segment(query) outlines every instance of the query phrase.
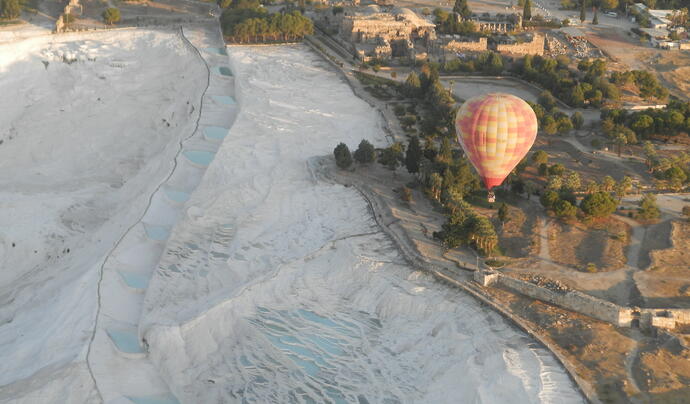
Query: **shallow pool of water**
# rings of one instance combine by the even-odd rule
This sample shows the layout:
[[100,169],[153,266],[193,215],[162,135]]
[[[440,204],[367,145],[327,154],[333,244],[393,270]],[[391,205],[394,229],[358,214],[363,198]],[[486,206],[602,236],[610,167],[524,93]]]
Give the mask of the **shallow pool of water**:
[[179,402],[174,396],[170,395],[157,395],[155,396],[150,396],[136,397],[126,396],[127,399],[133,403],[138,404],[179,404]]
[[184,156],[194,163],[200,165],[204,166],[208,166],[213,159],[216,154],[212,152],[193,150],[189,150],[184,152],[183,151]]
[[167,189],[169,190],[165,190],[165,193],[168,198],[176,202],[183,203],[187,201],[190,197],[190,194],[186,192],[171,190]]
[[107,333],[118,349],[122,352],[136,354],[144,352],[139,343],[137,335],[133,332],[117,330],[107,330]]
[[221,75],[230,77],[232,76],[232,72],[228,67],[224,66],[217,66],[219,67],[215,67],[214,69],[216,73]]
[[224,48],[208,47],[210,48],[205,48],[204,50],[210,53],[214,54],[227,56],[228,55],[226,49]]
[[206,138],[212,140],[223,140],[228,133],[229,129],[221,127],[213,126],[208,126],[204,128],[203,132]]
[[130,287],[136,289],[145,289],[148,287],[149,277],[143,274],[136,273],[132,272],[122,271],[118,271],[121,277],[126,284]]
[[211,97],[217,102],[227,105],[235,105],[236,103],[235,99],[231,96],[221,95],[215,95]]
[[154,240],[160,241],[167,240],[169,236],[170,232],[169,228],[165,226],[152,225],[144,224],[145,231],[148,237]]

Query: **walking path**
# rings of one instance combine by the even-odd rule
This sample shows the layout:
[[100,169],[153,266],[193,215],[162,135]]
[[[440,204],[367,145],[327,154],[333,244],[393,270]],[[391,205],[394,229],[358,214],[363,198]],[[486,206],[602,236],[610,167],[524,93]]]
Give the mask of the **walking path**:
[[103,403],[139,403],[174,404],[178,402],[147,357],[146,341],[140,341],[138,328],[145,292],[150,278],[160,258],[171,230],[183,211],[185,201],[200,182],[207,167],[234,120],[237,107],[234,100],[234,84],[224,43],[216,22],[207,25],[180,29],[181,38],[190,49],[197,54],[206,67],[207,73],[206,87],[197,105],[197,122],[194,131],[186,138],[180,141],[168,174],[149,197],[149,202],[138,221],[131,226],[107,256],[100,270],[97,318],[87,355],[87,365]]

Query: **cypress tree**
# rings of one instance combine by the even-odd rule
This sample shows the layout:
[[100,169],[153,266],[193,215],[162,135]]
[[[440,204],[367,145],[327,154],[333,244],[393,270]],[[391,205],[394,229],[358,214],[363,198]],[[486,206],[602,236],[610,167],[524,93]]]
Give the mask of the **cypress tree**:
[[531,0],[525,0],[525,2],[523,12],[523,21],[527,21],[531,20]]
[[586,0],[581,0],[580,19],[581,22],[584,22],[586,18],[585,3]]
[[410,140],[406,153],[405,162],[406,167],[408,172],[414,174],[419,172],[420,165],[420,161],[422,156],[422,151],[419,140],[418,136],[413,136]]
[[456,1],[453,8],[453,12],[457,15],[461,16],[463,20],[469,18],[471,14],[471,10],[470,10],[466,0],[456,0]]
[[334,150],[334,154],[337,166],[343,169],[348,168],[353,162],[351,154],[349,148],[344,143],[340,143]]

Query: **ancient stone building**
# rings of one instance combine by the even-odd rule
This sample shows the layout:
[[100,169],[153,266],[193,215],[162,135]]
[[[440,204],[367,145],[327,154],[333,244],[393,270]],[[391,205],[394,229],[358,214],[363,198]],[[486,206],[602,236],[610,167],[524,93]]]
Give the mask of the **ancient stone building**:
[[453,40],[447,43],[443,48],[449,51],[456,52],[471,51],[478,52],[487,51],[488,47],[487,37],[482,37],[475,41],[461,41]]
[[535,33],[532,37],[531,41],[511,44],[500,44],[496,45],[496,51],[503,53],[508,53],[518,55],[524,55],[528,54],[535,55],[543,55],[544,51],[545,39],[543,35]]
[[435,25],[408,9],[400,8],[395,8],[389,12],[382,12],[378,6],[368,6],[364,10],[346,14],[343,18],[340,33],[341,37],[345,40],[352,43],[374,43],[380,39],[391,41],[407,40],[413,42],[420,39],[427,40],[435,40]]

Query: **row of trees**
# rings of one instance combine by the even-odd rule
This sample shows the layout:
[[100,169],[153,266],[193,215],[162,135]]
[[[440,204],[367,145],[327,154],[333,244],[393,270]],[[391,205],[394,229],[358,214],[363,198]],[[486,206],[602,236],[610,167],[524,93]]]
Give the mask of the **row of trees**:
[[545,133],[550,135],[566,133],[573,129],[581,129],[584,124],[584,116],[578,111],[574,112],[572,116],[569,116],[565,113],[561,111],[556,107],[557,103],[555,98],[548,90],[544,90],[538,97],[538,103],[534,103],[528,102],[534,111],[538,121],[540,130]]
[[306,35],[313,34],[313,25],[311,20],[303,16],[298,10],[287,13],[268,14],[265,8],[261,7],[259,0],[233,0],[223,12],[220,19],[223,32],[231,41],[243,43],[249,42],[286,41],[301,39]]
[[527,55],[525,57],[513,64],[512,70],[514,74],[529,81],[534,82],[548,90],[554,95],[574,107],[582,107],[588,105],[596,107],[601,106],[605,99],[616,100],[620,98],[619,89],[606,78],[607,69],[606,62],[598,59],[593,61],[586,60],[579,63],[578,68],[579,72],[572,70],[568,67],[570,60],[562,54],[555,58]]
[[0,16],[6,19],[11,20],[19,18],[21,13],[21,4],[19,0],[0,0]]
[[655,178],[657,189],[670,189],[674,191],[679,191],[690,184],[690,154],[683,152],[669,158],[660,157],[652,143],[648,141],[644,145],[644,149],[646,165],[653,174]]
[[606,130],[612,127],[623,127],[628,128],[634,132],[639,139],[648,139],[652,137],[661,137],[666,138],[686,133],[690,133],[690,102],[683,102],[675,100],[671,100],[665,108],[631,112],[620,109],[608,109],[602,110],[601,116],[602,122],[602,126]]
[[447,61],[441,66],[444,73],[466,72],[473,73],[477,72],[489,75],[499,75],[505,70],[505,62],[500,54],[492,51],[485,51],[474,57],[471,57],[464,59],[455,58]]
[[611,82],[619,86],[634,85],[637,87],[640,96],[646,99],[666,99],[668,96],[668,90],[664,87],[661,84],[653,74],[647,71],[637,70],[631,70],[633,71],[617,72],[611,73]]

